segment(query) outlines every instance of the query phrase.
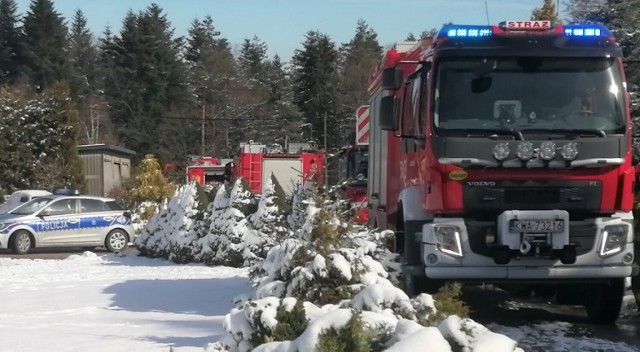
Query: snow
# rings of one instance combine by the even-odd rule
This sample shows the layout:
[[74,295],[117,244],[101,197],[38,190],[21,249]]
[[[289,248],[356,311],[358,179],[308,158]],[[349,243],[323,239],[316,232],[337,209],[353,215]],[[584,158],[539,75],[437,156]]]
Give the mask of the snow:
[[0,258],[0,276],[2,280],[0,287],[0,327],[3,350],[18,351],[168,351],[170,346],[174,346],[176,351],[204,351],[204,345],[220,338],[225,332],[222,324],[226,314],[232,309],[234,296],[251,292],[247,278],[247,270],[224,267],[209,267],[202,265],[176,265],[164,260],[136,256],[135,252],[124,257],[112,255],[98,256],[90,251],[64,260],[41,260]]
[[[0,290],[0,326],[3,350],[16,351],[168,351],[172,345],[176,352],[205,351],[205,346],[226,336],[225,325],[232,325],[248,334],[251,330],[243,311],[234,308],[233,301],[236,296],[252,294],[247,280],[248,270],[225,267],[212,267],[199,264],[177,265],[162,259],[150,259],[138,256],[134,251],[123,258],[112,254],[101,256],[88,252],[61,260],[21,259],[0,258],[0,276],[3,280]],[[639,347],[587,336],[571,322],[552,322],[510,327],[494,324],[484,327],[471,321],[451,316],[436,328],[426,328],[411,320],[391,318],[387,315],[373,312],[363,312],[363,321],[370,324],[383,324],[394,328],[395,336],[387,351],[414,351],[416,346],[429,346],[429,350],[436,352],[451,351],[449,344],[442,343],[447,335],[466,345],[468,351],[512,351],[514,341],[527,350],[568,351],[600,351],[637,352]],[[335,306],[318,307],[307,302],[303,305],[314,328],[295,341],[268,343],[255,351],[291,351],[300,346],[310,346],[317,338],[317,332],[347,323],[351,311]],[[279,303],[290,311],[297,302],[292,298],[284,298]],[[275,315],[273,310],[261,318],[272,327]],[[423,295],[424,306],[433,305],[429,297]],[[274,298],[268,298],[272,303],[272,310],[277,308]],[[460,328],[468,332],[460,335]]]

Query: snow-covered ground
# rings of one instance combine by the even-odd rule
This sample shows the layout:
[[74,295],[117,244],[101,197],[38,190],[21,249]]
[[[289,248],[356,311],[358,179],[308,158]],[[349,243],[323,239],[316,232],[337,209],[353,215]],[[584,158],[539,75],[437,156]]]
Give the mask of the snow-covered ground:
[[[234,296],[251,294],[245,269],[196,265],[176,265],[160,259],[150,259],[130,254],[124,257],[110,255],[98,256],[90,251],[61,260],[0,259],[0,339],[3,351],[167,351],[171,345],[178,351],[203,351],[203,346],[216,340],[223,335],[222,321],[231,308]],[[587,336],[576,336],[570,323],[553,322],[519,327],[487,326],[492,330],[506,335],[529,346],[544,346],[533,342],[543,343],[548,351],[640,351],[640,346],[632,346]]]
[[90,251],[61,260],[36,260],[0,258],[0,343],[3,351],[54,351],[58,352],[71,351],[169,351],[169,346],[174,346],[176,351],[203,351],[206,344],[216,340],[223,334],[222,320],[232,307],[232,299],[237,295],[250,293],[246,270],[223,267],[209,267],[202,265],[176,265],[160,259],[154,260],[130,254],[124,258],[112,255],[98,256]]

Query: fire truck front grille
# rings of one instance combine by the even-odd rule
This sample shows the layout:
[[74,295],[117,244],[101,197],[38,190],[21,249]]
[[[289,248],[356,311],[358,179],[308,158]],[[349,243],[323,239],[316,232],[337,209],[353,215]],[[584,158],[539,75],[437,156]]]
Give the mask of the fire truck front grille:
[[539,203],[543,202],[549,204],[556,204],[560,202],[561,198],[561,191],[558,189],[504,189],[504,201],[508,204],[522,204]]
[[463,206],[465,214],[472,217],[486,219],[493,218],[506,210],[538,210],[559,209],[568,210],[572,218],[578,214],[597,214],[600,210],[602,188],[600,182],[585,181],[471,181],[463,185]]

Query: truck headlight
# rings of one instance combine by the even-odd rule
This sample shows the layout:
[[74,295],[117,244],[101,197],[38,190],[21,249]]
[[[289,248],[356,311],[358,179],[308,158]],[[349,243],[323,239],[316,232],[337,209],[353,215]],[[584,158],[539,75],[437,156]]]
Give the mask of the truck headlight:
[[525,161],[529,160],[533,157],[534,151],[533,143],[526,141],[527,142],[523,142],[519,143],[517,148],[516,155],[519,159]]
[[616,225],[609,225],[604,227],[602,234],[602,243],[600,249],[599,256],[605,257],[613,255],[620,252],[625,248],[627,240],[629,228],[628,225],[622,224]]
[[567,160],[568,161],[575,160],[579,154],[578,150],[577,143],[573,142],[571,142],[562,146],[560,153],[563,159]]
[[539,150],[539,157],[544,160],[548,161],[554,159],[556,154],[556,146],[554,142],[550,141],[546,141],[541,143]]
[[503,142],[494,146],[492,153],[493,156],[496,160],[501,161],[505,160],[509,157],[510,151],[509,144],[505,142]]
[[462,252],[460,234],[461,230],[458,226],[446,225],[435,225],[434,229],[434,233],[436,241],[436,248],[443,253],[458,257],[464,256]]

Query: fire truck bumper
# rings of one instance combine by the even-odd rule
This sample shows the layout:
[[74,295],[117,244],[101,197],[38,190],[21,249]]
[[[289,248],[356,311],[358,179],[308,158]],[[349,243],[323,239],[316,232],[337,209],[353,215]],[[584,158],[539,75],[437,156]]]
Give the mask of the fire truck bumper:
[[[633,219],[631,213],[618,213],[613,216],[589,219],[579,223],[570,222],[567,212],[555,211],[511,211],[501,214],[498,218],[498,226],[493,226],[490,239],[485,238],[485,232],[480,239],[478,232],[474,230],[471,234],[476,237],[470,238],[470,232],[464,218],[436,218],[433,223],[425,224],[421,233],[416,234],[416,241],[421,242],[421,257],[426,277],[436,279],[485,280],[556,280],[621,278],[631,276],[634,270],[633,229]],[[579,232],[577,228],[589,228],[593,236],[590,247],[580,243],[578,236],[583,236],[585,232]],[[533,223],[542,219],[546,223]]]

